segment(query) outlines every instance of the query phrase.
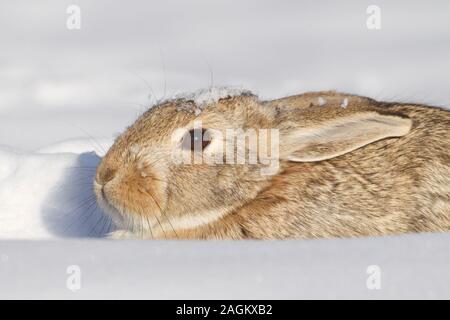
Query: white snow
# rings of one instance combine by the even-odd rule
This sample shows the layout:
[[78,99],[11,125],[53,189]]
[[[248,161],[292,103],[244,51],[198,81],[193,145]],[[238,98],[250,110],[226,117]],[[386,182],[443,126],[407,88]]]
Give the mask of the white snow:
[[199,108],[203,108],[207,105],[212,104],[217,102],[223,98],[232,97],[242,95],[248,95],[252,93],[248,90],[244,89],[230,86],[226,86],[216,87],[213,86],[208,88],[196,90],[196,91],[177,94],[172,99],[183,99],[189,101],[193,101]]
[[[94,152],[76,153],[42,153],[20,152],[0,146],[0,239],[42,239],[76,237],[103,237],[112,229],[109,218],[102,213],[97,207],[92,189],[92,180],[100,158]],[[75,146],[78,150],[89,149],[87,142],[83,149],[80,140]],[[63,150],[62,145],[56,146],[52,150]]]
[[[292,299],[336,298],[347,299],[448,299],[450,295],[450,234],[422,234],[388,237],[357,239],[338,239],[299,241],[114,241],[72,241],[34,242],[2,241],[0,248],[0,299],[32,298],[87,299]],[[79,266],[81,273],[81,288],[74,292],[66,288],[66,282],[72,274],[66,272],[72,265]],[[377,275],[370,272],[375,265],[379,271],[380,288],[376,289],[366,284]]]
[[207,88],[200,89],[190,92],[179,93],[168,99],[162,102],[177,100],[183,100],[187,102],[192,102],[195,104],[192,106],[187,104],[185,105],[180,105],[179,109],[184,111],[193,112],[196,116],[200,115],[204,108],[209,105],[216,103],[221,99],[225,98],[238,96],[243,95],[252,95],[251,91],[241,88],[229,86],[211,86]]
[[326,103],[326,99],[322,98],[324,97],[320,97],[319,96],[318,101],[319,106],[324,106]]
[[114,140],[113,138],[76,138],[72,138],[44,147],[40,148],[35,152],[42,153],[76,153],[78,154],[88,152],[94,152],[100,156],[104,155],[109,148],[112,144]]

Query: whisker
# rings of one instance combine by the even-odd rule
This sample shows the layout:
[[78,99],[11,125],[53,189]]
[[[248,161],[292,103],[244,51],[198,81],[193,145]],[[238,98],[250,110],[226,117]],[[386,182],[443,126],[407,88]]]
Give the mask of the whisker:
[[[84,203],[69,212],[70,213],[65,214],[65,216],[71,215],[76,211],[77,211],[86,205],[87,205],[86,211],[87,210],[88,210],[95,204],[95,200],[93,199],[89,199],[86,201],[84,201]],[[77,219],[75,219],[65,228],[64,233],[67,233],[70,229],[77,221]]]
[[149,221],[149,217],[147,216],[146,215],[147,225],[148,225],[152,240],[154,239],[152,228],[152,226]]
[[141,239],[145,239],[144,236],[145,234],[146,236],[146,234],[143,221],[143,217],[141,215],[141,221],[140,225],[141,229],[142,236],[141,234]]
[[213,88],[214,86],[214,76],[213,69],[211,65],[207,59],[203,55],[203,59],[207,66],[210,74],[210,88]]
[[[147,191],[146,193],[149,195],[157,206],[159,210],[159,211],[167,220],[172,229],[178,239],[178,236],[173,226],[168,217],[163,211],[160,205],[156,199],[153,195],[152,193]],[[164,231],[165,237],[166,235]],[[157,217],[156,214],[155,217]],[[159,223],[159,220],[158,221]],[[161,226],[161,223],[160,224]]]
[[[103,222],[104,217],[103,212],[100,217],[96,223],[93,227],[91,231],[92,232],[89,232],[88,236],[95,235],[95,232],[98,225],[102,220]],[[97,204],[96,203],[95,211],[98,211],[99,209]]]
[[96,170],[97,168],[97,166],[69,166],[66,168],[73,169],[89,169]]
[[[128,230],[130,230],[133,234],[134,232],[134,219],[132,222],[131,219],[126,219],[125,222],[126,222],[125,229]],[[124,212],[123,207],[121,211],[122,212]]]
[[88,131],[83,128],[76,125],[70,122],[68,122],[68,123],[82,131],[100,148],[103,153],[106,153],[106,151],[104,147],[98,142],[98,140],[93,137]]
[[[143,194],[148,195],[151,197],[158,207],[160,212],[161,212],[161,208],[160,207],[153,197],[151,193],[146,190],[141,190],[143,189],[138,188],[138,191]],[[167,237],[166,233],[164,229],[161,223],[156,214],[155,213],[155,217],[166,239]]]
[[167,88],[167,82],[166,69],[165,65],[164,56],[161,48],[159,48],[160,50],[160,54],[163,71],[163,79],[164,83],[163,84],[163,95],[162,99],[160,99],[161,101],[165,99],[166,98]]
[[106,230],[106,232],[109,232],[107,233],[111,232],[112,222],[112,218],[107,219],[109,220],[108,226]]
[[[91,173],[87,173],[86,175],[82,175],[79,176],[71,180],[71,181],[75,182],[76,181],[87,181],[85,180],[89,181],[94,182],[94,177]],[[84,173],[86,172],[81,172],[84,174],[86,174]]]
[[[86,199],[81,201],[78,205],[78,206],[72,209],[69,213],[71,214],[78,210],[79,209],[80,209],[86,204],[92,202],[90,201],[95,202],[95,196],[93,195],[89,195]],[[74,197],[69,201],[71,201],[79,198],[83,196],[82,195],[78,195]]]
[[143,81],[145,85],[146,85],[150,92],[150,104],[152,99],[153,98],[154,98],[156,103],[158,100],[156,96],[155,92],[152,87],[147,80],[135,72],[131,71],[128,71],[131,73],[136,77]]
[[[80,228],[83,228],[85,226],[86,222],[88,222],[91,218],[94,213],[97,209],[97,205],[95,201],[94,203],[89,206],[88,211],[90,213],[86,214],[86,217],[80,225]],[[89,234],[88,235],[89,237]]]
[[104,236],[107,231],[108,230],[105,230],[106,225],[107,226],[109,218],[110,219],[107,215],[103,214],[102,215],[102,219],[104,223],[102,225],[102,229],[101,227],[99,236],[101,237],[105,237]]
[[80,181],[73,181],[72,186],[87,186],[92,187],[91,190],[92,192],[93,190],[93,182],[89,181],[82,181],[82,179],[78,180]]

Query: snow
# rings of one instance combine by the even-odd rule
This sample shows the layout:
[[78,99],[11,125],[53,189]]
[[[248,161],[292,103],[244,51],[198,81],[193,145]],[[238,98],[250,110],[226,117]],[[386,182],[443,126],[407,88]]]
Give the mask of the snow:
[[[109,299],[119,298],[126,299],[312,299],[316,298],[331,299],[335,298],[348,299],[450,299],[450,234],[421,234],[389,237],[358,239],[337,239],[302,241],[247,241],[243,242],[223,241],[122,241],[107,240],[35,242],[11,241],[1,243],[0,280],[0,299],[10,298]],[[78,266],[81,272],[80,290],[70,291],[65,284],[70,275],[66,272],[70,266]],[[371,265],[380,269],[380,289],[371,289],[367,285]]]
[[44,147],[40,148],[35,152],[46,154],[44,153],[49,153],[53,154],[58,153],[74,153],[78,154],[88,152],[94,152],[101,156],[105,154],[107,149],[111,146],[114,140],[113,138],[96,138],[98,139],[90,138],[72,138]]
[[[110,219],[97,208],[92,188],[92,181],[96,166],[100,160],[99,156],[92,152],[80,153],[45,153],[17,152],[10,148],[0,147],[0,239],[48,239],[78,237],[103,237],[112,230]],[[62,150],[71,144],[79,150],[83,149],[80,140],[76,145],[73,141],[65,145],[61,144],[47,150]],[[89,149],[85,145],[84,149]]]
[[197,106],[201,108],[209,104],[217,103],[220,99],[224,98],[252,94],[249,90],[227,86],[223,86],[221,87],[212,87],[200,89],[192,92],[187,92],[174,95],[174,99],[183,99],[189,101],[193,101]]
[[218,87],[214,86],[209,86],[211,87],[196,90],[192,92],[179,93],[175,95],[171,98],[165,101],[183,100],[187,102],[193,101],[195,106],[187,105],[180,105],[178,110],[184,110],[189,112],[193,112],[196,116],[200,115],[203,109],[207,106],[216,103],[221,99],[226,98],[244,95],[252,95],[251,91],[241,88],[234,87],[230,86],[222,86]]
[[327,102],[326,99],[322,98],[324,97],[320,97],[319,96],[318,101],[319,106],[324,106],[326,103]]

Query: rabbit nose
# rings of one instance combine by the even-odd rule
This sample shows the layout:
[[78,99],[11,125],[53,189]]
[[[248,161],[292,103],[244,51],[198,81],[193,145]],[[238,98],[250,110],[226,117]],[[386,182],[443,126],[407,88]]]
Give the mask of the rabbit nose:
[[117,171],[118,170],[114,169],[108,167],[98,172],[97,182],[102,185],[104,185],[108,182],[112,180],[114,178]]

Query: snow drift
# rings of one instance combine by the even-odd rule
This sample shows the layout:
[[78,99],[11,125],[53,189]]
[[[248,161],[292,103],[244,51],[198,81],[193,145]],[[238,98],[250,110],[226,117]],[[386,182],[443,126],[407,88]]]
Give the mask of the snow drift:
[[19,152],[7,147],[0,147],[0,239],[44,239],[66,237],[104,237],[113,227],[110,220],[97,206],[92,188],[92,180],[100,157],[94,152],[71,153],[67,151],[72,148],[85,151],[89,150],[89,140],[75,140],[45,148],[47,153],[38,152],[30,153]]

